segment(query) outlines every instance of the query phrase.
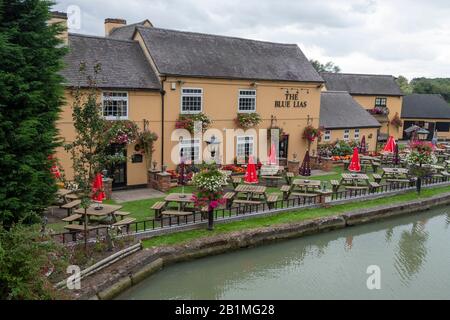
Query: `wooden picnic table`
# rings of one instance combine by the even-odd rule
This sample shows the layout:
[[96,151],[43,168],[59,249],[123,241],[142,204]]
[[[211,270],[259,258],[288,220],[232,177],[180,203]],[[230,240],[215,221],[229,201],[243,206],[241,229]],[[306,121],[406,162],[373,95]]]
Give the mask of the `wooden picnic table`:
[[348,173],[343,173],[342,176],[341,182],[340,184],[344,186],[346,190],[350,190],[350,192],[355,191],[355,192],[359,190],[369,189],[370,187],[369,178],[366,174]]
[[68,204],[66,203],[70,202],[66,197],[74,191],[63,188],[60,188],[62,189],[58,189],[56,193],[57,198],[62,201],[62,204]]
[[311,198],[319,196],[326,196],[332,194],[332,190],[321,190],[321,181],[317,180],[295,179],[290,186],[284,186],[280,189],[283,193],[283,197],[286,201],[290,196],[294,196],[307,198]]
[[[121,210],[123,206],[119,205],[109,205],[103,204],[101,205],[101,209],[95,209],[98,208],[98,204],[91,204],[89,208],[88,207],[86,213],[89,219],[92,217],[101,218],[107,217],[111,217],[111,219],[112,223],[113,223],[117,222],[116,218],[114,214],[117,211]],[[80,208],[74,211],[75,214],[79,214],[84,216],[85,212],[85,208]]]
[[401,178],[404,179],[409,178],[409,170],[404,168],[382,168],[383,172],[383,173],[382,177],[386,179],[397,179]]
[[178,211],[186,211],[187,204],[188,205],[194,203],[194,196],[193,194],[179,193],[173,193],[168,195],[165,199],[166,203],[175,202],[178,206]]
[[[274,194],[267,194],[267,187],[263,186],[251,185],[240,185],[236,187],[234,194],[228,193],[233,204],[238,204],[239,206],[244,205],[244,207],[252,206],[261,204],[266,203],[270,209],[274,207],[276,202],[278,199],[278,195]],[[239,198],[239,194],[243,194],[243,199]]]

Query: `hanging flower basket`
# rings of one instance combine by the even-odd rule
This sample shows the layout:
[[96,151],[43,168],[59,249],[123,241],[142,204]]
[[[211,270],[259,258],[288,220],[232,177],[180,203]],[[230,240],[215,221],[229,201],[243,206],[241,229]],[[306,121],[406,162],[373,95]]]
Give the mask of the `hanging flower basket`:
[[138,138],[138,126],[134,122],[127,120],[120,120],[118,121],[107,121],[105,127],[105,134],[110,144],[128,145],[134,143]]
[[313,126],[309,125],[305,128],[305,129],[303,133],[303,139],[307,140],[309,143],[313,143],[316,139],[320,138],[322,134],[320,130],[321,129],[314,128]]
[[195,122],[202,122],[202,132],[204,132],[210,127],[211,123],[211,121],[208,116],[202,113],[199,113],[195,114],[181,114],[175,124],[176,129],[185,129],[189,131],[192,135],[194,131]]
[[259,114],[255,112],[251,113],[239,113],[237,114],[237,118],[235,120],[237,125],[242,128],[244,129],[248,129],[257,126],[262,120]]
[[208,165],[203,168],[200,173],[194,176],[192,181],[194,186],[198,189],[193,198],[196,207],[200,208],[204,208],[215,209],[219,205],[224,203],[223,196],[223,186],[226,185],[226,176],[221,172],[217,168],[215,164],[211,165]]
[[398,113],[397,112],[391,121],[391,125],[395,126],[396,128],[400,128],[403,124],[403,123],[400,118]]

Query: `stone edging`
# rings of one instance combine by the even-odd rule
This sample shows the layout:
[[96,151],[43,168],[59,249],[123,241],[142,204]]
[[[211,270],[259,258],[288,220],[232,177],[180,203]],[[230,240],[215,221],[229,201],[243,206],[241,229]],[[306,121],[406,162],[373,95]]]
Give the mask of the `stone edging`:
[[130,257],[124,266],[111,266],[107,276],[99,279],[91,279],[94,284],[81,298],[102,299],[112,299],[121,293],[170,264],[204,257],[256,246],[271,242],[295,238],[367,223],[396,216],[427,210],[433,207],[450,204],[450,192],[423,199],[415,200],[404,203],[394,204],[359,210],[343,214],[293,223],[229,233],[208,238],[199,239],[183,245],[160,247],[143,250]]

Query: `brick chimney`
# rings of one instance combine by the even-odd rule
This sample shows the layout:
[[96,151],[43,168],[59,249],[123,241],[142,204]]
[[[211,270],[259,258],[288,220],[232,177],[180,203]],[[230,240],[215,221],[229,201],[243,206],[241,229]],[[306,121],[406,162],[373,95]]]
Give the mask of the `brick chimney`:
[[68,33],[67,22],[68,16],[67,18],[67,13],[55,11],[54,11],[52,12],[51,13],[51,19],[47,22],[50,24],[61,24],[63,25],[65,29],[59,36],[63,41],[66,46],[68,43]]
[[119,19],[107,18],[104,23],[105,25],[105,36],[109,36],[110,34],[115,28],[122,27],[127,25],[127,21],[123,19]]

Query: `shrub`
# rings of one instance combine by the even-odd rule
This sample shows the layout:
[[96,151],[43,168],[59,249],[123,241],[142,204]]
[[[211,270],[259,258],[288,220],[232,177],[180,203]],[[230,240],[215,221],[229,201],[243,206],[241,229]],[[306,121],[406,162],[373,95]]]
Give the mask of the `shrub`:
[[46,274],[53,270],[61,269],[66,266],[65,250],[60,246],[50,241],[43,242],[39,242],[39,233],[30,228],[19,225],[15,225],[9,231],[0,226],[0,299],[13,300],[32,300],[55,299],[60,298],[60,294],[58,293],[50,282]]

